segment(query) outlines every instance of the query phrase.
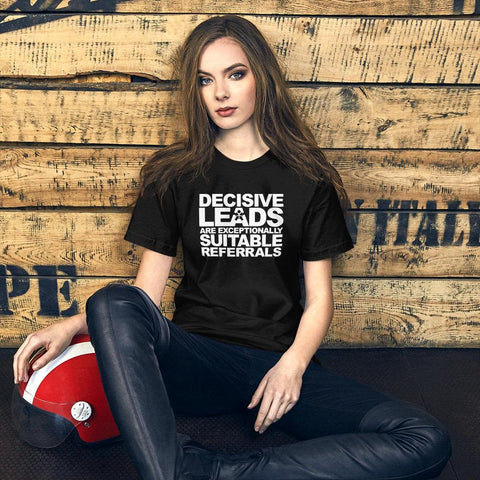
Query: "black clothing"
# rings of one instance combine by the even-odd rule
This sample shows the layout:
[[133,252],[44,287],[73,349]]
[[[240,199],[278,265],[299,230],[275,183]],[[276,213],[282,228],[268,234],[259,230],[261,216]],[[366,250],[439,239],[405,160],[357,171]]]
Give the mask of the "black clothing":
[[243,162],[231,160],[216,150],[212,164],[205,177],[201,175],[192,181],[171,181],[162,203],[155,193],[155,186],[151,185],[137,202],[125,239],[166,255],[175,256],[178,239],[182,239],[184,257],[185,275],[175,294],[176,307],[173,321],[186,330],[226,342],[275,351],[284,351],[292,344],[303,310],[300,303],[301,294],[298,273],[300,259],[309,261],[330,258],[353,247],[335,190],[331,185],[301,177],[290,168],[284,166],[269,152],[255,160]]
[[281,418],[275,425],[298,437],[300,442],[241,455],[215,454],[198,447],[193,447],[176,434],[174,411],[194,415],[210,415],[245,410],[260,380],[279,359],[280,353],[227,344],[186,332],[166,319],[144,291],[138,288],[122,284],[112,284],[96,292],[87,302],[87,321],[106,395],[119,429],[142,480],[274,480],[422,480],[437,477],[451,455],[449,437],[440,423],[418,407],[396,400],[311,363],[304,375],[300,399],[293,409]]

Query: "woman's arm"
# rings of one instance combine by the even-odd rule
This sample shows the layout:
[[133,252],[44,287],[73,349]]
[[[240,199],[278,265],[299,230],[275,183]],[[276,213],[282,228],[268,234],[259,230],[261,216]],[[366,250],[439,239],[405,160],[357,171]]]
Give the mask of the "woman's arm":
[[321,344],[326,334],[333,315],[333,299],[331,275],[332,271],[332,263],[330,258],[316,261],[303,261],[304,270],[306,298],[305,307],[294,342],[277,363],[263,378],[253,396],[248,408],[254,408],[261,402],[254,429],[262,434],[273,422],[278,420],[294,406],[299,398],[303,375],[311,359]]
[[163,294],[169,275],[172,263],[174,257],[169,256],[147,249],[145,249],[142,255],[141,261],[134,284],[146,292],[154,302],[156,305],[160,305]]
[[[38,349],[44,347],[46,351],[32,366],[35,371],[42,367],[62,353],[68,346],[75,335],[88,332],[85,312],[59,321],[47,327],[30,334],[19,348],[14,356],[13,365],[14,382],[28,381],[29,358]],[[146,291],[156,304],[160,303],[169,274],[173,258],[150,250],[145,248],[135,282],[135,285]]]

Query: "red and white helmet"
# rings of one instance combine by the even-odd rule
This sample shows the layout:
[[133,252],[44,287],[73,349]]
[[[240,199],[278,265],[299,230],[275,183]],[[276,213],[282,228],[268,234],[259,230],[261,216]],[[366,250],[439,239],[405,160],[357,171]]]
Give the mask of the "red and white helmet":
[[[35,372],[30,368],[28,382],[22,382],[14,390],[12,401],[13,422],[21,438],[34,447],[51,448],[59,445],[75,430],[82,442],[91,444],[113,439],[120,435],[107,402],[98,369],[94,350],[88,335],[79,335],[74,337],[69,347],[59,356]],[[41,351],[30,361],[31,365],[44,351]]]

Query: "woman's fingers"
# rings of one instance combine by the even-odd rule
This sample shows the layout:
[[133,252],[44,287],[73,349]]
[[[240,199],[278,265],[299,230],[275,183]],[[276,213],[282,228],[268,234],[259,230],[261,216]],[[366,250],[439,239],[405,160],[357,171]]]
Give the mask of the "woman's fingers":
[[276,419],[276,421],[279,420],[287,413],[291,410],[291,408],[296,404],[289,401],[284,401],[280,406],[277,412]]
[[30,358],[34,351],[40,347],[37,339],[35,335],[29,335],[17,351],[14,356],[13,368],[14,370],[14,381],[17,385],[21,381],[27,381],[28,377],[28,362]]
[[55,329],[47,327],[48,328],[30,334],[14,355],[13,365],[14,381],[17,385],[21,381],[27,382],[28,378],[29,362],[34,352],[41,348],[45,348],[46,352],[35,361],[32,366],[35,371],[45,365],[59,354],[68,344],[68,338],[65,339],[57,334]]
[[246,408],[251,409],[257,406],[262,398],[267,384],[267,381],[265,377],[264,377],[260,383],[252,397],[250,404]]
[[61,351],[60,350],[57,346],[52,346],[43,353],[36,359],[35,360],[32,365],[32,369],[35,371],[43,367],[56,357],[58,356]]
[[272,408],[273,400],[270,394],[265,394],[262,400],[257,416],[254,427],[255,431],[260,432],[258,433],[263,433],[268,426],[269,425],[265,425],[267,421],[267,418]]
[[267,390],[263,398],[255,423],[255,430],[260,433],[262,433],[273,423],[279,420],[294,407],[297,401],[296,396],[287,392],[283,394],[276,394],[272,393]]
[[[287,400],[273,399],[269,406],[268,410],[260,411],[255,424],[255,430],[259,432],[260,434],[264,433],[267,428],[279,420],[287,413],[292,409],[295,404]],[[268,405],[268,400],[265,404]]]

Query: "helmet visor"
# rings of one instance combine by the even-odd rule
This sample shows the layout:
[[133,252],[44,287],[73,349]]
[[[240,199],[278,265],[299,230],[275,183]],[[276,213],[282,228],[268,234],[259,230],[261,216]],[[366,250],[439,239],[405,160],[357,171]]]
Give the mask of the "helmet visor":
[[13,424],[21,439],[35,447],[46,448],[52,448],[61,444],[70,434],[76,426],[60,415],[44,410],[40,409],[26,401],[20,394],[16,386],[13,391],[11,405]]

